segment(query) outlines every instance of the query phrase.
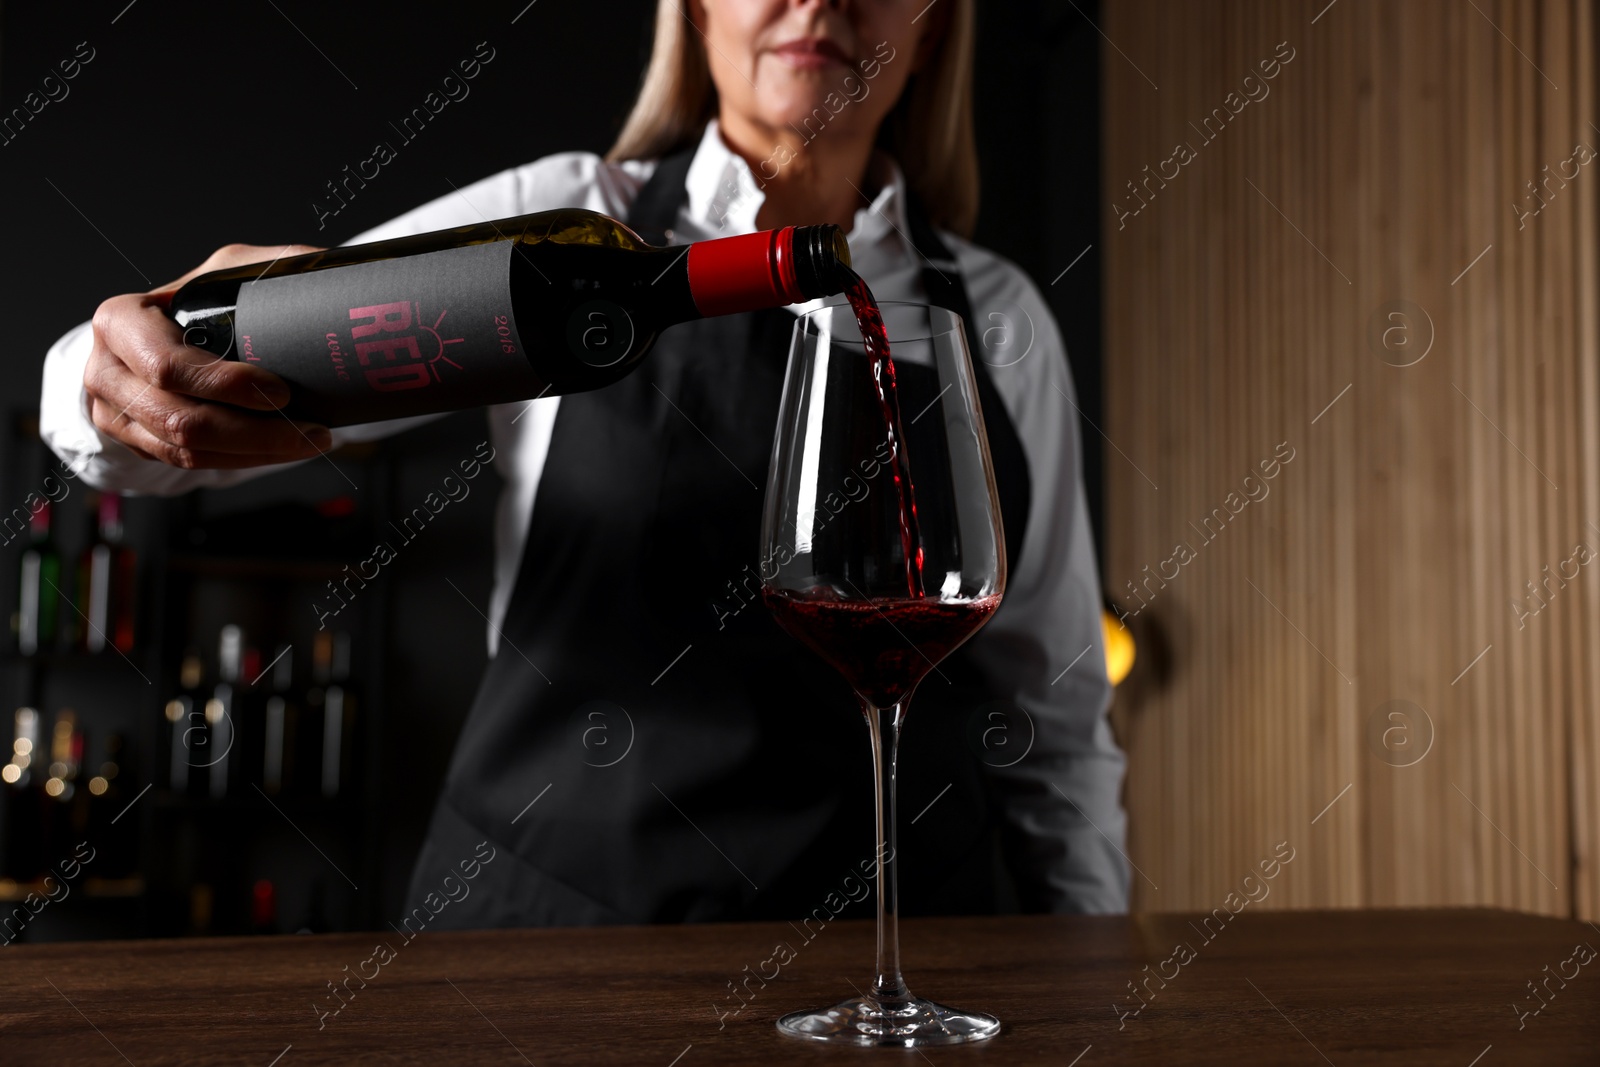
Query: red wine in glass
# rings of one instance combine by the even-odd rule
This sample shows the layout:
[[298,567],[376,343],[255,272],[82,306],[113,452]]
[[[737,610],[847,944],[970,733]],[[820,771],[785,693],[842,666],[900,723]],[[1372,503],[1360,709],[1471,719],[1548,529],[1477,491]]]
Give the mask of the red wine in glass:
[[932,668],[979,630],[1001,603],[996,593],[957,602],[923,598],[857,600],[816,597],[801,598],[786,592],[763,589],[763,599],[779,625],[832,665],[859,695],[879,709],[901,703]]

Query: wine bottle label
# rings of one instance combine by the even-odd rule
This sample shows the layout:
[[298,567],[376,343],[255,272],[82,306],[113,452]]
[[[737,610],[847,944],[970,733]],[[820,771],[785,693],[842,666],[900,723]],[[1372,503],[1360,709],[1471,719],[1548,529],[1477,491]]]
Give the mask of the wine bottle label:
[[533,371],[517,331],[510,295],[511,241],[500,241],[258,280],[240,286],[235,322],[237,358],[275,373],[290,383],[296,413],[334,425],[484,405],[537,393],[545,385]]

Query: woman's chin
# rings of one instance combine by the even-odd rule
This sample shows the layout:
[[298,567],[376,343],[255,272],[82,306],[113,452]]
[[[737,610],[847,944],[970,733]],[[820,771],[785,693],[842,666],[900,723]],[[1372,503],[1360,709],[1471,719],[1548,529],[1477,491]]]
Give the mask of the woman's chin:
[[836,82],[790,87],[805,90],[766,94],[761,110],[763,121],[774,126],[789,126],[800,128],[808,121],[815,127],[824,121],[828,127],[854,125],[855,117],[849,113],[854,109],[847,96]]
[[778,65],[795,72],[844,75],[850,71],[850,65],[844,61],[820,53],[778,53],[774,57]]

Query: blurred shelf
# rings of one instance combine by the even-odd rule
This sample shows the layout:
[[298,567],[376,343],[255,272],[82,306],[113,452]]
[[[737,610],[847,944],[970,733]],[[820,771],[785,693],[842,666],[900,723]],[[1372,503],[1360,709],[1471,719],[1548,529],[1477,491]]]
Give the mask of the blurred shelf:
[[127,670],[130,662],[137,664],[143,652],[137,647],[125,658],[112,649],[97,653],[68,649],[46,650],[31,654],[22,654],[13,648],[0,653],[0,666],[29,666],[42,669],[80,671],[95,671],[116,668]]
[[168,570],[205,577],[248,579],[294,579],[319,581],[340,577],[350,561],[273,559],[256,557],[236,557],[190,553],[172,553],[165,559]]
[[329,799],[312,796],[288,796],[264,794],[247,784],[221,799],[187,797],[167,792],[155,792],[152,797],[156,809],[165,814],[186,815],[192,817],[248,817],[267,816],[293,819],[358,819],[367,813],[367,804],[357,795],[346,799]]
[[[115,878],[117,879],[88,877],[76,885],[69,883],[69,895],[100,899],[123,899],[141,897],[145,891],[145,882],[141,877]],[[0,902],[22,902],[31,894],[48,899],[50,894],[43,879],[21,883],[10,879],[0,879]],[[57,892],[63,879],[55,879]]]
[[[200,650],[207,688],[214,682],[217,630],[228,621],[242,625],[267,665],[278,643],[295,643],[296,696],[307,686],[309,658],[302,659],[314,602],[328,597],[324,582],[342,583],[379,541],[396,535],[384,521],[399,454],[387,442],[356,442],[259,491],[195,492],[169,498],[131,496],[124,505],[124,542],[137,553],[137,648],[126,657],[111,649],[91,654],[67,642],[26,656],[17,649],[16,630],[0,631],[0,692],[13,708],[27,706],[42,712],[41,743],[48,743],[49,717],[70,705],[87,740],[84,764],[96,763],[112,732],[123,735],[125,778],[122,803],[132,807],[115,827],[138,868],[102,861],[69,881],[71,898],[90,900],[55,932],[76,936],[180,934],[189,926],[189,885],[206,885],[215,894],[216,928],[242,933],[255,878],[268,871],[290,901],[307,895],[325,872],[303,836],[364,884],[380,878],[386,800],[380,719],[384,657],[380,631],[359,623],[385,618],[389,582],[371,580],[355,620],[339,617],[361,648],[352,654],[353,682],[365,694],[349,741],[347,786],[336,800],[320,796],[315,763],[303,767],[306,788],[268,796],[247,782],[232,783],[222,800],[166,792],[171,736],[165,702],[182,688],[180,666],[188,652]],[[17,500],[57,469],[57,459],[39,439],[37,411],[30,405],[2,414],[0,480]],[[63,601],[57,612],[63,636],[81,624],[71,598],[76,563],[93,537],[96,494],[77,481],[52,512],[52,528],[62,560]],[[340,904],[332,894],[333,928],[378,928],[382,899],[372,894]],[[42,871],[39,880],[0,882],[0,910],[8,913],[33,893],[62,896],[59,873]],[[261,772],[260,708],[231,759],[230,771]],[[16,539],[0,552],[0,594],[15,612],[22,543]],[[0,837],[18,830],[6,790],[0,787]],[[0,747],[11,753],[11,711],[0,708]],[[110,880],[92,875],[131,870],[144,876]],[[208,785],[204,768],[196,768],[190,781]]]

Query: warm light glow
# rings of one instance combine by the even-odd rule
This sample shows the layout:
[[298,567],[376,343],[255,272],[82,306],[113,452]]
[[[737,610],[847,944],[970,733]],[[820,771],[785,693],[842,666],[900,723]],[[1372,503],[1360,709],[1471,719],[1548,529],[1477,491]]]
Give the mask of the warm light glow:
[[21,774],[21,767],[14,763],[9,763],[0,769],[0,779],[9,784],[13,784],[20,780]]
[[45,787],[45,792],[52,797],[57,797],[63,792],[65,785],[63,781],[58,777],[52,777],[47,780]]
[[216,698],[211,698],[206,702],[205,709],[205,717],[208,723],[214,724],[220,722],[224,716],[224,705],[222,701]]
[[1104,611],[1102,615],[1107,675],[1113,687],[1120,684],[1130,672],[1135,660],[1135,645],[1131,633],[1115,614]]
[[18,756],[26,756],[30,755],[33,749],[33,743],[30,737],[18,737],[14,743],[14,750]]
[[178,723],[184,716],[184,710],[183,703],[179,700],[175,699],[168,702],[165,707],[165,716],[168,721],[172,723]]
[[106,778],[99,776],[95,776],[89,783],[88,787],[91,794],[98,796],[102,795],[106,792],[108,785]]
[[68,772],[67,763],[58,760],[52,763],[49,768],[50,775],[56,778],[64,778]]

